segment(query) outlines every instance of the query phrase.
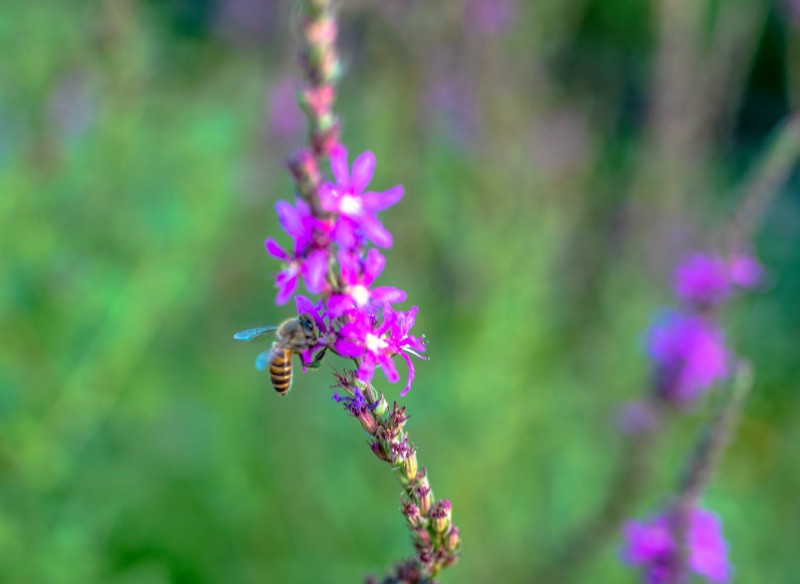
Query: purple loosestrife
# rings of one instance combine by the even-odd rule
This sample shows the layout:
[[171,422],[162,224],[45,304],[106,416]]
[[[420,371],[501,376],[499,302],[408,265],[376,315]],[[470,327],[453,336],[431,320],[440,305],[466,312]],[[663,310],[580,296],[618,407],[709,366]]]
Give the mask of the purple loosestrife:
[[[663,515],[645,522],[631,521],[624,526],[624,532],[626,543],[622,556],[624,561],[642,568],[645,584],[667,584],[674,581],[679,576],[675,573],[681,566],[681,548],[674,535],[674,518],[668,515]],[[712,582],[720,583],[729,582],[732,570],[727,558],[727,546],[722,534],[721,522],[713,512],[700,508],[693,508],[688,515],[688,523],[686,531],[686,544],[687,566],[694,572]]]
[[[401,377],[396,365],[398,355],[406,364],[408,373],[401,397],[409,391],[416,373],[411,357],[424,359],[425,339],[412,333],[418,311],[415,305],[405,312],[393,306],[406,301],[407,293],[399,288],[374,285],[386,265],[385,256],[375,247],[390,248],[394,238],[377,215],[403,199],[404,187],[397,185],[383,191],[369,190],[377,160],[370,150],[359,155],[349,167],[347,149],[340,142],[340,125],[332,110],[340,67],[335,48],[337,26],[331,0],[305,0],[302,21],[304,43],[301,58],[308,86],[300,92],[299,100],[309,122],[309,146],[299,151],[286,163],[295,180],[297,197],[294,202],[280,201],[275,205],[279,221],[291,243],[283,245],[271,237],[264,242],[268,253],[283,263],[275,278],[277,304],[284,304],[294,297],[298,318],[289,322],[293,337],[281,346],[301,357],[303,368],[317,367],[327,352],[352,360],[353,368],[334,372],[337,388],[332,398],[357,420],[370,438],[370,448],[381,461],[390,463],[403,488],[402,510],[412,535],[415,557],[398,565],[390,581],[412,584],[433,583],[433,576],[459,559],[460,535],[452,520],[451,502],[433,496],[426,469],[418,466],[416,450],[404,428],[408,417],[395,401],[390,409],[385,396],[373,387],[375,372],[380,369],[389,383],[397,383]],[[267,327],[237,333],[237,338],[248,340],[263,335]],[[257,366],[263,370],[273,354],[269,350],[258,357]],[[273,384],[290,375],[274,371],[270,362]],[[296,294],[301,281],[311,297]],[[323,173],[324,162],[330,161],[330,181]]]
[[656,397],[664,403],[684,408],[690,406],[711,387],[728,376],[731,358],[725,344],[723,332],[716,322],[716,313],[736,289],[754,287],[761,279],[761,267],[751,256],[739,255],[727,259],[717,256],[696,253],[690,256],[678,266],[675,273],[674,286],[676,295],[683,305],[681,309],[664,314],[651,328],[648,335],[648,352],[654,364]]

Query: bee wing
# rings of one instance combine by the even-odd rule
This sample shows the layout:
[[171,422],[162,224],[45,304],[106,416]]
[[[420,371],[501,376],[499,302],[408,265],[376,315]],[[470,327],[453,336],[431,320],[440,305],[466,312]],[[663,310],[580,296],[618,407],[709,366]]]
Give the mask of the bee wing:
[[261,352],[257,357],[255,362],[255,366],[258,371],[264,371],[268,367],[271,357],[272,349]]
[[247,341],[249,342],[260,338],[269,333],[277,330],[277,327],[272,326],[268,327],[260,327],[249,329],[235,333],[233,336],[234,339]]

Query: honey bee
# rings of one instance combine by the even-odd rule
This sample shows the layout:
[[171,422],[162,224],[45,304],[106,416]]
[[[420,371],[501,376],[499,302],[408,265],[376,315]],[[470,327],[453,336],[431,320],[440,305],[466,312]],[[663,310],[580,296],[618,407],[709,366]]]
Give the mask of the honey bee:
[[[290,390],[292,382],[292,354],[298,354],[302,357],[302,352],[317,343],[319,335],[318,328],[314,320],[310,315],[304,313],[296,317],[285,321],[276,327],[259,327],[242,331],[235,334],[233,338],[250,342],[261,338],[271,332],[275,332],[277,339],[269,350],[263,352],[256,358],[256,369],[261,370],[269,369],[271,382],[275,390],[282,396],[286,395]],[[314,362],[305,365],[311,367],[317,367],[324,351],[316,356]]]

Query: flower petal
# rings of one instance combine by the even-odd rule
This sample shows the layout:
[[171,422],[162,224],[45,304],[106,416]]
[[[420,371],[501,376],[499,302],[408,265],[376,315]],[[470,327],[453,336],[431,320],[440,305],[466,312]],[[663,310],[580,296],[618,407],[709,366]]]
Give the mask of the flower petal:
[[316,250],[308,256],[302,266],[302,274],[308,290],[312,293],[318,293],[325,288],[325,280],[328,270],[328,265],[327,252],[323,250]]
[[288,262],[292,260],[291,256],[289,256],[287,252],[282,249],[273,238],[270,237],[265,240],[265,247],[268,253],[274,257],[278,259],[283,261]]
[[404,193],[404,189],[402,185],[397,185],[383,192],[367,192],[362,195],[362,200],[365,208],[374,211],[383,210],[399,202],[403,197]]
[[415,377],[415,368],[409,356],[405,353],[401,353],[401,355],[406,362],[408,367],[408,376],[407,383],[405,387],[400,394],[401,397],[405,396],[409,391],[411,387],[413,380]]
[[398,303],[405,301],[407,297],[406,292],[400,289],[392,287],[378,287],[371,290],[370,295],[374,302],[380,302],[389,304]]
[[331,169],[336,181],[339,186],[345,186],[349,184],[348,153],[346,147],[339,145],[332,151],[330,159],[331,163]]
[[278,287],[278,293],[276,299],[276,304],[283,305],[288,301],[295,289],[297,284],[298,275],[295,270],[286,270],[279,273],[276,278],[276,284]]
[[325,183],[319,187],[318,192],[321,208],[325,211],[333,213],[335,212],[339,212],[340,202],[339,194],[335,187],[329,183]]
[[376,163],[375,155],[370,151],[366,151],[356,158],[353,164],[353,172],[350,185],[351,191],[355,194],[361,194],[373,177]]
[[380,247],[387,248],[391,247],[393,240],[392,236],[380,222],[374,214],[368,213],[364,213],[361,218],[360,224],[368,238],[376,245]]
[[381,274],[385,266],[386,261],[384,256],[376,249],[372,248],[367,254],[364,266],[364,271],[363,284],[366,286],[370,286],[375,279]]
[[333,295],[328,300],[328,313],[331,318],[335,318],[354,308],[355,304],[352,298],[346,295]]
[[344,283],[348,285],[355,285],[359,283],[361,272],[361,265],[357,258],[354,254],[347,251],[340,251],[338,255],[338,259],[341,269],[341,277]]
[[364,355],[365,349],[361,346],[347,339],[339,338],[334,344],[334,350],[339,354],[344,357],[356,358]]
[[345,217],[341,217],[334,228],[333,237],[336,242],[344,249],[353,249],[358,243],[358,237],[356,233],[356,224],[350,219]]
[[391,358],[385,355],[383,355],[378,358],[381,367],[387,379],[390,383],[396,383],[399,379],[399,374],[394,363]]
[[295,239],[302,237],[305,233],[305,228],[302,216],[295,207],[285,201],[278,201],[275,206],[278,217],[281,225],[288,234]]

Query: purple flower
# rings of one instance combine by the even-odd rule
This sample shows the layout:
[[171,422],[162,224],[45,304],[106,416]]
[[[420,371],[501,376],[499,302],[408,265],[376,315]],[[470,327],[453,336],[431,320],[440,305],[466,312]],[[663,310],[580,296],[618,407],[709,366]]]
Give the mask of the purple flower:
[[[671,581],[679,564],[678,550],[669,516],[660,516],[647,522],[630,521],[624,527],[626,545],[622,554],[623,560],[631,564],[643,566],[646,584],[660,584]],[[721,523],[715,514],[705,509],[695,508],[690,512],[686,543],[688,550],[688,567],[697,574],[705,577],[714,582],[723,583],[729,581],[732,569],[727,559],[727,546],[721,532]]]
[[744,255],[739,255],[732,257],[729,263],[729,276],[732,283],[744,288],[752,288],[760,282],[763,276],[763,269],[759,263],[752,256]]
[[351,249],[359,243],[361,233],[376,245],[389,248],[392,244],[392,236],[377,218],[376,213],[398,202],[403,196],[403,187],[398,185],[384,192],[363,192],[372,179],[376,162],[374,154],[368,151],[362,154],[353,162],[351,174],[348,168],[348,157],[346,148],[338,146],[331,155],[331,167],[337,184],[326,184],[319,188],[320,203],[324,211],[341,214],[333,235],[339,245],[346,249]]
[[305,371],[305,365],[311,362],[314,355],[320,350],[334,346],[337,337],[331,326],[327,325],[324,319],[324,314],[320,316],[320,312],[324,309],[322,300],[315,305],[309,298],[299,295],[295,297],[296,310],[298,314],[308,314],[313,318],[317,327],[318,336],[317,343],[312,346],[306,348],[301,355],[303,365]]
[[399,381],[399,375],[391,357],[400,354],[408,365],[409,373],[406,387],[400,392],[403,397],[410,389],[415,373],[409,354],[425,359],[420,353],[425,352],[425,345],[422,339],[408,334],[415,321],[417,306],[406,312],[396,312],[386,305],[383,309],[383,321],[379,322],[376,317],[362,312],[350,313],[348,322],[339,329],[339,338],[335,346],[336,351],[345,356],[362,357],[357,375],[360,380],[366,383],[371,382],[376,368],[381,368],[390,384]]
[[285,201],[277,201],[276,211],[282,227],[293,240],[293,253],[286,252],[271,236],[264,243],[269,254],[284,262],[287,266],[276,275],[276,284],[279,290],[276,300],[278,304],[285,304],[296,289],[298,278],[302,276],[310,293],[320,293],[325,287],[325,280],[328,270],[328,262],[329,226],[313,216],[309,207],[305,201],[298,199],[294,206]]
[[753,257],[746,255],[735,255],[727,261],[719,256],[710,256],[702,254],[694,254],[679,265],[676,271],[674,284],[676,293],[681,299],[691,304],[699,306],[716,306],[725,300],[731,292],[733,287],[751,288],[759,282],[762,276],[762,269],[760,265]]
[[309,292],[317,293],[323,290],[325,286],[325,278],[328,268],[328,261],[327,252],[321,249],[313,251],[306,257],[296,257],[289,254],[278,245],[271,237],[265,241],[265,246],[269,254],[285,263],[286,267],[276,275],[276,284],[278,288],[278,294],[275,301],[281,305],[286,303],[295,291],[297,285],[298,277],[302,276]]
[[658,388],[662,397],[679,405],[683,405],[692,401],[715,382],[726,377],[728,370],[728,353],[725,347],[722,331],[711,322],[701,317],[674,312],[668,313],[650,329],[648,343],[648,352],[655,362]]
[[341,269],[341,280],[344,285],[344,294],[333,295],[329,300],[328,309],[332,317],[336,317],[353,308],[362,309],[376,303],[387,304],[402,302],[406,299],[406,293],[402,290],[392,287],[379,287],[372,289],[368,288],[384,269],[385,263],[385,257],[375,248],[369,250],[363,262],[352,252],[342,251],[337,255]]
[[678,297],[690,303],[701,305],[716,305],[722,302],[730,292],[730,285],[728,268],[724,260],[719,257],[712,257],[701,254],[694,254],[676,268],[674,287]]

